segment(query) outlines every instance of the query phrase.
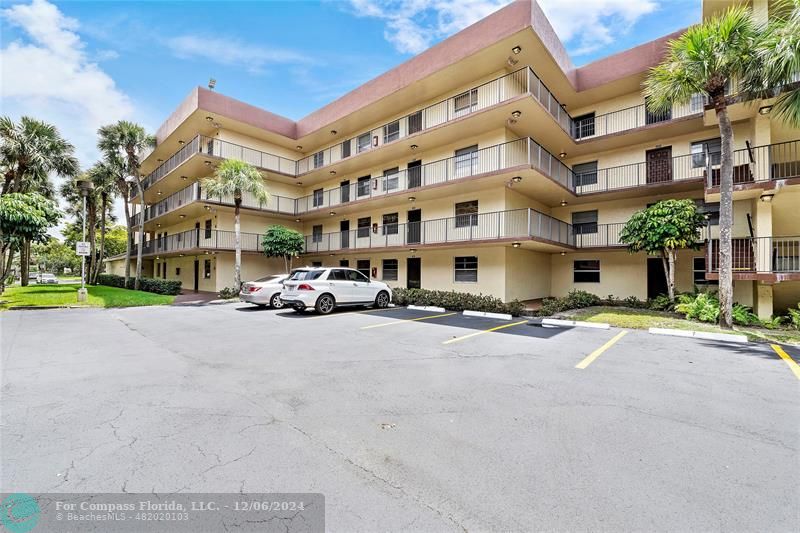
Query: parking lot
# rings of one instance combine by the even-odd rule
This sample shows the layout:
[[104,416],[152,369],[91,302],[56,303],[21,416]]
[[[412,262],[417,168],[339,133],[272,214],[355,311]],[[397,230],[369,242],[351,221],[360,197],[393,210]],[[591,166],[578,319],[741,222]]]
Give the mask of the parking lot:
[[[327,317],[231,304],[219,306],[7,312],[0,315],[2,339],[2,490],[33,492],[318,492],[325,494],[327,529],[334,531],[643,530],[790,531],[800,523],[797,501],[800,416],[797,376],[768,344],[731,345],[694,339],[654,336],[641,331],[541,327],[524,318],[508,321],[403,309],[337,311]],[[787,354],[800,362],[800,350],[786,347]]]

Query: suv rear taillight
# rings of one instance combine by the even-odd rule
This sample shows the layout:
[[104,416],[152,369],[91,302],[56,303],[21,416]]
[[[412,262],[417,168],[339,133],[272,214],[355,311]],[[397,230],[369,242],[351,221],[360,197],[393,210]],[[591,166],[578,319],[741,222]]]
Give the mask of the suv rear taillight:
[[314,288],[308,284],[300,284],[297,288],[297,290],[314,290]]
[[262,287],[254,286],[250,286],[247,290],[251,293],[259,291],[261,288]]

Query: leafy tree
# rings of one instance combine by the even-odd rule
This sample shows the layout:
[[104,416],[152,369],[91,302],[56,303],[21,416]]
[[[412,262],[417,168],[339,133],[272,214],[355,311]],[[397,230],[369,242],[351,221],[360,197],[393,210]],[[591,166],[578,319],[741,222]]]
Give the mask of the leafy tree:
[[8,193],[0,196],[0,256],[4,259],[0,265],[0,293],[5,289],[5,282],[9,275],[13,259],[12,249],[17,249],[25,243],[35,241],[40,242],[46,240],[46,231],[58,223],[60,214],[54,202],[38,193]]
[[[0,194],[36,192],[52,200],[54,191],[49,174],[55,174],[69,178],[78,172],[78,162],[74,155],[74,146],[63,139],[55,126],[24,115],[17,124],[8,117],[0,117],[0,173],[2,180],[0,187]],[[30,240],[24,240],[19,246],[9,250],[9,264],[13,259],[13,255],[16,250],[20,251],[21,282],[23,286],[28,284],[28,270],[30,262]],[[5,256],[0,259],[6,261]]]
[[668,287],[668,296],[672,302],[675,298],[675,273],[676,251],[682,248],[699,249],[700,229],[705,223],[705,216],[698,211],[695,202],[689,198],[683,200],[664,200],[634,214],[620,231],[620,242],[627,244],[629,253],[644,252],[648,254],[661,256]]
[[733,130],[728,112],[729,98],[725,95],[726,88],[736,80],[744,77],[751,69],[759,34],[759,30],[746,7],[737,6],[690,28],[679,37],[669,42],[666,56],[662,63],[651,69],[644,83],[644,92],[648,107],[653,112],[663,112],[669,110],[673,104],[687,104],[695,93],[707,96],[718,118],[721,141],[720,196],[720,257],[719,270],[720,326],[732,329],[733,282],[732,277],[732,253],[731,234],[733,213]]
[[770,112],[791,127],[800,129],[800,87],[796,86],[792,89],[782,92],[782,88],[797,81],[800,70],[800,0],[780,0],[769,6],[771,17],[768,25],[763,29],[755,47],[754,60],[741,82],[749,99],[766,99],[777,97]]
[[126,227],[119,225],[113,225],[107,230],[105,243],[104,258],[116,256],[125,253],[128,242],[128,235]]
[[274,225],[268,228],[262,240],[262,244],[264,253],[267,257],[283,257],[287,275],[291,270],[292,258],[298,255],[304,251],[305,239],[301,233],[281,225]]
[[[108,164],[115,164],[119,161],[123,161],[125,165],[125,175],[130,176],[137,190],[140,202],[142,215],[144,198],[139,167],[145,151],[155,146],[156,141],[154,136],[147,134],[143,126],[127,121],[119,121],[115,124],[101,127],[98,131],[99,138],[98,147],[105,155]],[[142,274],[144,233],[144,225],[139,223],[136,271],[134,289],[139,291]]]
[[233,196],[235,209],[234,213],[235,217],[234,229],[235,233],[235,253],[234,288],[239,291],[241,284],[241,246],[240,223],[240,209],[243,194],[250,194],[262,205],[269,201],[270,196],[259,171],[254,167],[243,161],[233,159],[229,159],[222,162],[217,168],[214,176],[202,179],[201,186],[210,197],[218,197]]
[[39,272],[48,272],[63,273],[65,268],[69,268],[73,273],[80,269],[80,257],[76,255],[74,247],[67,244],[51,236],[46,242],[33,244],[32,249],[32,256],[35,262],[39,267]]

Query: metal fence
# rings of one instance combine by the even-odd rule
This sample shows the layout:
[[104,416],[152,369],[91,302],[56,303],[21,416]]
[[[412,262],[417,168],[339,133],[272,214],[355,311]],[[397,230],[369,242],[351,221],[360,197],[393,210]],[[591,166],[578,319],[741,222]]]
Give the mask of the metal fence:
[[[732,239],[732,268],[734,273],[785,273],[800,272],[800,236],[786,236],[784,237],[760,237],[736,238]],[[709,272],[719,272],[719,239],[711,239],[707,251],[708,257],[707,263]]]

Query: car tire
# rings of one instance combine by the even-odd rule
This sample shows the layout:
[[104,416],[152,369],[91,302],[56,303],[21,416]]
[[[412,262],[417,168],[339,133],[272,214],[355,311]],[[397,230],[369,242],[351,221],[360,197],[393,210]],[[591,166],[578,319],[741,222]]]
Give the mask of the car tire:
[[335,306],[335,301],[334,297],[330,294],[327,293],[320,296],[317,300],[315,305],[315,309],[318,314],[325,315],[330,314],[334,310]]
[[387,291],[380,291],[377,295],[375,300],[374,307],[379,308],[387,308],[390,301],[390,297]]
[[270,306],[274,309],[281,309],[285,306],[284,305],[280,298],[280,293],[274,293],[270,299]]

